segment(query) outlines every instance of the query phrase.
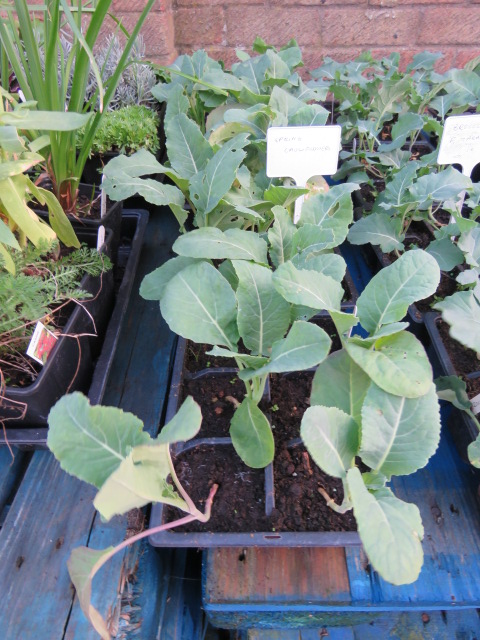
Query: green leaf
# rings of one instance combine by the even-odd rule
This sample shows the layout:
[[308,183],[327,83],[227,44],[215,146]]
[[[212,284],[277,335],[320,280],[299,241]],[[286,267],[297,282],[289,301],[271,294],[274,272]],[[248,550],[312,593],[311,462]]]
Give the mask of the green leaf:
[[236,177],[236,173],[246,155],[243,149],[248,143],[248,134],[241,134],[226,142],[208,163],[205,169],[195,174],[190,180],[190,195],[195,208],[205,214],[211,212],[229,190]]
[[296,228],[287,210],[280,206],[274,206],[272,210],[275,220],[272,226],[268,231],[268,239],[271,245],[270,252],[270,256],[273,264],[276,268],[290,259],[291,255],[292,241]]
[[347,477],[348,492],[353,503],[353,509],[362,543],[373,567],[384,579],[395,585],[410,584],[418,578],[423,562],[423,552],[421,544],[424,532],[419,511],[415,505],[398,500],[388,488],[369,493],[364,483],[360,471],[356,468],[348,470]]
[[382,325],[402,320],[406,314],[409,305],[416,301],[424,299],[436,292],[440,279],[440,271],[437,263],[433,257],[421,250],[412,250],[405,253],[395,262],[382,270],[372,278],[360,296],[357,303],[358,314],[362,326],[371,333],[377,331]]
[[432,380],[432,368],[422,345],[410,332],[403,332],[381,338],[375,342],[373,350],[367,346],[363,347],[352,342],[346,344],[346,348],[350,356],[370,377],[380,388],[394,395],[416,398],[426,394],[430,388]]
[[290,261],[280,266],[275,272],[273,276],[274,285],[277,289],[285,298],[288,302],[309,307],[313,309],[322,310],[340,310],[340,304],[344,293],[341,284],[329,276],[323,274],[315,271],[299,270]]
[[188,513],[189,509],[186,503],[173,489],[167,482],[167,478],[170,472],[168,444],[150,444],[135,447],[114,472],[107,478],[94,499],[94,505],[104,520],[109,521],[114,515],[121,515],[135,508],[140,508],[150,503],[161,502],[182,509]]
[[239,229],[229,229],[222,231],[215,227],[203,227],[180,236],[173,245],[173,251],[183,256],[193,258],[243,260],[251,260],[258,263],[267,264],[267,244],[259,235],[251,231],[246,231]]
[[439,377],[434,380],[436,387],[438,398],[452,403],[455,407],[461,410],[471,410],[471,402],[467,394],[466,388],[466,384],[462,379],[455,375],[448,376],[443,376]]
[[325,250],[334,248],[337,244],[335,239],[333,230],[326,228],[325,229],[312,224],[305,224],[298,229],[293,236],[292,243],[292,253],[302,252],[307,253],[320,252]]
[[200,129],[196,123],[188,118],[185,113],[180,113],[167,121],[166,126],[166,144],[168,152],[168,157],[172,167],[181,177],[191,178],[206,167],[208,161],[214,155],[213,150],[209,143],[204,137]]
[[171,444],[189,440],[197,434],[201,427],[202,417],[200,406],[195,402],[190,395],[184,401],[175,415],[162,429],[160,433],[154,442],[158,444]]
[[330,311],[329,314],[336,327],[338,333],[341,337],[348,332],[354,327],[358,324],[358,318],[351,313],[339,311]]
[[6,245],[15,249],[20,250],[20,246],[15,236],[8,226],[0,218],[0,242]]
[[52,228],[60,239],[66,246],[71,247],[79,248],[80,244],[72,225],[59,202],[53,193],[47,190],[35,186],[34,192],[38,200],[45,202],[49,212],[49,221]]
[[111,640],[111,635],[106,623],[96,608],[91,603],[92,580],[98,569],[97,565],[102,564],[110,557],[114,547],[109,547],[103,550],[96,550],[83,546],[73,550],[68,560],[67,564],[70,577],[76,591],[83,613],[103,640]]
[[354,458],[357,453],[359,444],[359,429],[353,418],[336,407],[328,406],[313,406],[306,410],[301,422],[300,435],[308,451],[316,464],[328,475],[338,478],[345,479],[349,468],[354,464]]
[[432,306],[442,312],[442,319],[450,325],[449,334],[456,340],[465,346],[474,350],[480,353],[480,303],[473,291],[459,291]]
[[239,280],[236,292],[238,305],[237,323],[240,336],[248,350],[254,354],[263,355],[269,354],[272,344],[284,336],[290,324],[290,305],[276,290],[273,285],[272,273],[270,269],[250,262],[234,260],[233,264]]
[[332,230],[334,237],[334,246],[341,244],[346,238],[349,226],[353,220],[353,205],[351,197],[351,193],[358,189],[358,185],[350,183],[344,183],[333,187],[327,192],[317,194],[306,199],[302,207],[300,225],[311,224],[324,229],[328,229]]
[[306,188],[291,186],[272,185],[265,191],[263,196],[265,200],[271,202],[275,205],[283,207],[288,207],[298,199],[302,195],[309,193],[309,190]]
[[371,382],[369,377],[349,356],[346,351],[343,349],[332,354],[322,363],[318,367],[313,380],[310,401],[311,405],[322,405],[328,407],[336,407],[354,419],[359,426],[361,422],[361,411],[364,399]]
[[[480,267],[480,226],[476,226],[467,232],[462,234],[458,241],[458,249],[465,254],[465,259],[466,263],[474,267]],[[460,262],[456,264],[460,264]]]
[[467,449],[468,455],[469,460],[472,465],[477,468],[480,468],[480,436],[478,436],[476,440],[469,444]]
[[471,180],[449,165],[448,168],[438,173],[429,173],[419,178],[409,190],[412,195],[422,208],[426,208],[434,201],[457,200],[463,190],[468,189],[472,185]]
[[265,416],[252,399],[245,398],[241,404],[236,410],[232,418],[230,432],[233,446],[240,457],[248,466],[255,468],[261,468],[265,467],[273,460],[274,454],[274,442],[270,424]]
[[274,343],[271,354],[269,363],[253,372],[251,370],[241,371],[238,376],[244,380],[268,373],[277,372],[300,371],[315,366],[326,358],[331,346],[331,340],[325,331],[316,325],[302,321],[295,321],[286,337]]
[[205,262],[201,262],[187,267],[171,279],[165,289],[160,305],[162,314],[167,323],[174,332],[195,342],[222,345],[234,350],[239,338],[236,323],[237,310],[235,294],[228,282],[213,266]]
[[348,240],[351,244],[358,245],[366,244],[379,245],[383,252],[388,253],[394,250],[403,251],[404,247],[403,242],[405,236],[402,232],[402,221],[400,217],[391,217],[384,213],[373,213],[360,219],[353,224],[348,233]]
[[442,239],[432,241],[426,249],[427,252],[435,258],[441,270],[446,272],[450,271],[464,262],[464,256],[462,252],[450,238],[446,237]]
[[147,300],[161,300],[164,294],[165,288],[172,278],[186,267],[198,262],[199,259],[181,256],[178,256],[169,260],[152,272],[146,275],[142,281],[139,292],[142,297]]
[[421,130],[423,127],[424,121],[421,115],[410,112],[400,114],[396,123],[392,127],[392,139],[394,140],[399,137],[408,136],[412,132]]
[[431,384],[430,390],[424,395],[418,398],[411,399],[387,393],[373,383],[367,392],[362,411],[362,429],[361,446],[359,454],[363,462],[371,468],[387,477],[394,475],[407,475],[425,466],[430,458],[437,449],[440,437],[440,414],[435,385]]
[[22,111],[6,112],[2,113],[0,117],[3,124],[15,126],[17,129],[28,130],[36,129],[37,130],[70,131],[78,129],[86,125],[90,119],[92,114],[84,114],[62,111],[48,111],[20,110]]
[[51,410],[48,418],[49,426],[47,445],[59,461],[62,468],[69,473],[97,487],[102,486],[106,479],[123,461],[131,447],[150,442],[150,436],[142,430],[144,424],[135,416],[115,407],[90,406],[88,399],[82,393],[76,392],[61,398]]
[[234,358],[242,363],[246,368],[257,369],[261,367],[268,362],[268,358],[263,356],[254,356],[247,354],[243,354],[236,352],[234,352],[224,348],[214,346],[210,351],[206,352],[208,356],[209,355],[220,357]]

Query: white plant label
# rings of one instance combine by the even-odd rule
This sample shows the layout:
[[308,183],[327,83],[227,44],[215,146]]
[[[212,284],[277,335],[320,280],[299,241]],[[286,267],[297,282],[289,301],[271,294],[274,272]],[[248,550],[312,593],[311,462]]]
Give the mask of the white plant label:
[[476,164],[480,162],[480,115],[466,115],[462,116],[452,116],[446,119],[438,155],[438,164],[460,164],[462,167],[462,173],[469,177]]
[[27,349],[26,353],[41,365],[45,364],[51,352],[57,341],[57,337],[40,322],[37,322],[35,329]]
[[480,412],[480,394],[479,394],[471,399],[472,410],[475,415],[478,415]]
[[97,251],[101,251],[100,250],[105,241],[105,228],[102,224],[98,227],[97,240]]
[[[337,170],[339,153],[341,148],[341,127],[337,125],[327,125],[325,126],[306,126],[270,127],[267,131],[267,155],[266,172],[268,177],[287,178],[293,178],[297,186],[305,187],[308,180],[314,176],[333,175]],[[299,220],[303,198],[298,198],[295,204],[295,210],[294,223]]]

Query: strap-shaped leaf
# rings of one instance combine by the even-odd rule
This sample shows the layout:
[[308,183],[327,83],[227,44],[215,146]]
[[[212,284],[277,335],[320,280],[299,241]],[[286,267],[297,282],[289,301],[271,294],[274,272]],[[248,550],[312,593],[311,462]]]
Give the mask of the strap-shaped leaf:
[[274,285],[281,294],[291,303],[308,307],[319,310],[340,310],[340,304],[344,293],[341,284],[329,276],[314,271],[300,270],[295,267],[291,261],[289,261],[278,268],[273,276]]
[[434,383],[424,396],[412,399],[392,395],[387,393],[374,384],[371,385],[366,395],[362,410],[362,440],[359,455],[370,468],[388,477],[395,475],[407,475],[425,466],[437,448],[440,437],[440,411]]
[[182,235],[174,243],[173,250],[180,255],[192,258],[243,260],[249,260],[263,264],[267,264],[267,244],[259,235],[251,231],[246,231],[239,229],[229,229],[225,231],[212,227],[204,227]]
[[170,163],[174,170],[180,175],[187,178],[191,178],[206,167],[208,161],[213,155],[213,149],[203,135],[199,127],[194,121],[189,119],[185,113],[180,113],[168,120],[166,127],[166,144]]
[[350,356],[370,377],[380,388],[394,395],[415,398],[422,396],[429,391],[433,376],[431,366],[422,344],[412,334],[406,331],[381,338],[375,342],[374,349],[368,348],[368,340],[365,346],[352,342],[346,344],[347,351]]
[[223,146],[210,160],[205,169],[195,174],[190,180],[190,196],[195,207],[201,214],[205,215],[211,212],[229,190],[235,179],[237,170],[246,155],[244,148],[249,143],[248,134],[243,133],[236,136],[227,142]]
[[370,378],[349,356],[347,352],[343,349],[332,354],[318,366],[313,381],[310,401],[312,405],[322,405],[328,407],[336,407],[354,419],[360,426],[362,405],[371,382]]
[[269,363],[255,371],[248,370],[239,373],[239,378],[248,379],[254,375],[259,376],[268,373],[278,372],[299,371],[315,366],[326,358],[331,346],[331,340],[328,335],[321,327],[304,321],[295,321],[285,338],[274,343],[272,349]]
[[268,232],[268,238],[271,246],[270,251],[270,256],[273,264],[277,267],[290,259],[292,246],[292,239],[295,232],[296,228],[287,210],[280,206],[276,206],[271,209],[275,219],[274,223]]
[[265,416],[253,400],[245,398],[241,404],[236,410],[231,422],[230,434],[232,439],[233,446],[242,460],[249,466],[255,468],[261,468],[265,467],[273,460],[274,452],[274,442],[270,424]]
[[201,343],[222,345],[234,350],[239,338],[236,323],[237,308],[235,294],[227,280],[210,263],[200,262],[184,269],[170,280],[165,289],[160,305],[162,314],[167,323],[174,332],[188,339]]
[[435,259],[422,250],[413,250],[405,253],[395,262],[382,270],[372,278],[360,296],[357,303],[358,316],[363,327],[371,333],[376,332],[382,325],[402,320],[406,313],[409,305],[416,301],[421,300],[435,293],[440,280],[440,270]]
[[374,492],[369,492],[364,483],[359,468],[351,468],[347,474],[347,486],[362,543],[373,567],[384,579],[395,585],[410,584],[418,578],[423,562],[423,553],[421,542],[423,535],[423,527],[419,511],[415,505],[401,501],[388,489],[384,488]]
[[317,465],[326,473],[334,477],[345,479],[348,470],[352,465],[358,450],[359,440],[359,429],[352,417],[334,406],[314,406],[307,409],[302,419],[300,435],[308,451]]
[[143,424],[136,416],[115,407],[91,406],[87,398],[78,391],[61,398],[51,410],[49,416],[48,446],[58,460],[65,471],[97,487],[102,486],[106,479],[123,461],[131,447],[150,442],[150,436],[142,430]]
[[237,323],[239,332],[244,344],[253,354],[268,355],[273,343],[283,338],[290,324],[290,312],[291,306],[277,291],[273,286],[272,271],[268,268],[251,262],[235,260],[233,264],[239,280],[236,292],[238,307]]

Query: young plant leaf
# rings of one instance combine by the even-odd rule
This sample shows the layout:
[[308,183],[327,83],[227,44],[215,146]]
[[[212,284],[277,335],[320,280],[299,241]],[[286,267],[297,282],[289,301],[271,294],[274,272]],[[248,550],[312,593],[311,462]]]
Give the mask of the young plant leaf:
[[330,229],[333,233],[334,237],[335,247],[346,239],[349,225],[353,222],[353,205],[351,195],[353,191],[358,189],[358,185],[350,183],[333,186],[328,192],[322,193],[310,197],[303,203],[300,225],[307,224],[311,224],[323,229]]
[[446,272],[450,271],[459,265],[463,263],[464,259],[463,253],[457,245],[449,238],[446,237],[441,239],[432,241],[425,250],[435,258],[441,270]]
[[275,272],[273,276],[273,281],[276,288],[285,298],[289,303],[300,305],[319,310],[340,310],[340,305],[343,294],[343,289],[340,283],[329,276],[314,271],[298,270],[290,261],[280,266]]
[[439,377],[434,380],[438,397],[440,400],[444,400],[451,403],[457,408],[461,410],[471,410],[471,402],[467,394],[466,388],[466,384],[462,379],[455,375],[451,375],[449,376],[443,376]]
[[49,426],[47,445],[59,461],[62,468],[69,473],[100,488],[110,474],[114,472],[125,458],[131,447],[150,443],[150,436],[142,430],[143,424],[136,416],[114,407],[92,406],[83,394],[76,392],[61,398],[51,410],[48,418]]
[[349,356],[346,351],[343,349],[332,354],[322,363],[318,367],[313,380],[310,401],[311,405],[322,405],[328,407],[336,407],[354,419],[359,426],[361,422],[361,412],[364,399],[371,382],[370,378]]
[[264,468],[273,460],[274,454],[274,442],[270,424],[265,416],[254,401],[249,398],[245,398],[235,412],[231,422],[230,434],[232,439],[232,443],[236,451],[242,460],[249,466],[253,468]]
[[214,346],[210,351],[206,352],[208,356],[209,355],[230,358],[234,358],[242,363],[246,368],[257,369],[261,367],[268,362],[269,357],[261,356],[255,356],[247,354],[241,354],[237,352],[234,352],[224,348]]
[[414,504],[404,502],[395,497],[391,491],[386,488],[370,493],[365,485],[359,470],[355,467],[347,472],[347,486],[360,536],[366,552],[373,567],[384,579],[395,585],[410,584],[418,578],[423,562],[423,553],[421,542],[424,533],[419,510]]
[[164,294],[165,288],[172,278],[186,267],[196,263],[199,259],[181,256],[177,256],[169,260],[152,272],[146,275],[142,281],[139,292],[142,297],[147,300],[161,300]]
[[317,465],[328,475],[338,478],[345,479],[348,471],[352,466],[359,447],[359,428],[353,418],[336,407],[314,406],[306,410],[302,419],[300,435],[308,451]]
[[469,444],[467,450],[469,460],[472,465],[473,466],[480,469],[480,436],[478,436],[476,440]]
[[239,229],[229,229],[225,231],[212,227],[204,227],[182,235],[174,243],[173,250],[180,255],[190,258],[251,260],[262,264],[267,264],[267,244],[259,235],[251,231],[246,231]]
[[404,237],[402,233],[402,223],[401,218],[392,218],[386,214],[378,213],[372,213],[366,217],[362,218],[353,224],[348,233],[348,240],[351,244],[358,245],[368,244],[379,245],[382,251],[386,253],[396,250],[403,251],[404,247],[403,243]]
[[474,350],[480,353],[480,303],[475,295],[474,291],[459,291],[441,301],[436,303],[433,308],[442,311],[442,319],[450,325],[449,334],[456,340],[465,346]]
[[239,280],[236,292],[238,307],[237,321],[239,333],[245,345],[253,354],[268,355],[273,343],[283,338],[290,324],[290,312],[291,306],[274,288],[272,278],[272,271],[267,267],[242,260],[234,260],[233,264]]
[[287,210],[279,206],[273,206],[272,211],[275,218],[274,224],[268,231],[268,239],[271,246],[270,251],[270,255],[273,265],[277,267],[289,260],[291,256],[292,241],[296,228]]
[[345,276],[347,266],[342,256],[333,253],[319,254],[309,253],[308,250],[292,257],[291,261],[297,269],[304,269],[310,271],[315,271],[331,277],[336,281],[341,282]]
[[180,175],[187,178],[191,178],[204,169],[210,159],[213,155],[213,149],[203,135],[199,127],[194,121],[189,119],[185,113],[181,113],[169,119],[166,124],[166,144],[168,152],[168,157],[172,167]]
[[407,475],[425,466],[430,458],[437,449],[440,437],[440,412],[435,387],[432,383],[429,391],[421,397],[412,399],[386,393],[375,384],[371,385],[366,395],[362,410],[362,440],[359,454],[365,464],[377,472],[387,477],[394,475]]
[[189,395],[184,401],[175,415],[168,423],[164,425],[160,433],[154,441],[157,444],[172,444],[177,442],[186,441],[196,436],[200,429],[202,420],[202,416],[200,406]]
[[184,269],[170,280],[166,287],[160,304],[162,315],[171,329],[176,333],[195,342],[222,345],[234,351],[239,337],[236,322],[237,311],[235,294],[228,282],[212,265],[206,262],[199,262]]
[[436,292],[440,279],[440,270],[435,259],[422,250],[412,250],[405,253],[395,262],[382,270],[371,279],[358,299],[357,304],[358,315],[362,326],[370,333],[376,332],[382,325],[402,320],[407,312],[408,306],[414,302],[428,297]]
[[394,395],[415,398],[422,396],[429,391],[432,381],[432,369],[426,353],[422,345],[412,333],[402,332],[381,338],[375,342],[374,350],[368,347],[368,340],[365,346],[352,342],[346,343],[346,350],[359,367],[363,369],[380,388]]

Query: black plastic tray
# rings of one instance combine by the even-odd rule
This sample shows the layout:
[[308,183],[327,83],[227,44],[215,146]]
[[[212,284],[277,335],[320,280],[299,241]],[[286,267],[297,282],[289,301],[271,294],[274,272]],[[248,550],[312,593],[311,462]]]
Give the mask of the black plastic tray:
[[[140,255],[143,238],[148,220],[148,212],[143,210],[133,211],[126,210],[123,215],[122,224],[122,235],[126,241],[125,246],[120,245],[117,261],[124,262],[125,268],[122,281],[113,304],[113,272],[109,272],[112,284],[110,296],[111,300],[103,305],[98,297],[95,303],[102,312],[103,317],[99,322],[105,326],[104,339],[84,337],[79,339],[82,351],[81,365],[75,377],[75,383],[68,391],[78,390],[87,391],[92,404],[99,404],[103,397],[125,314],[127,308]],[[23,402],[27,401],[26,396],[20,393],[33,390],[37,398],[48,400],[38,416],[28,413],[23,421],[9,420],[5,422],[5,431],[0,434],[0,444],[7,444],[24,449],[46,448],[48,428],[47,423],[48,412],[55,402],[66,393],[70,380],[74,375],[79,361],[78,354],[78,344],[76,339],[60,338],[47,363],[40,373],[35,383],[26,389],[15,390],[14,399],[18,398]],[[61,371],[60,366],[53,366],[57,358],[56,352],[63,344],[67,349],[61,356],[62,364],[67,364],[68,372]],[[53,377],[55,381],[55,388],[53,392],[45,392],[43,381]],[[77,312],[82,318],[81,322],[85,323],[83,316],[89,317],[80,307]],[[64,331],[72,331],[70,318]],[[0,417],[4,409],[0,406]],[[99,357],[95,363],[95,354]]]
[[[322,546],[326,547],[360,545],[360,539],[357,532],[250,532],[239,533],[219,532],[180,532],[170,529],[165,531],[151,535],[148,539],[152,545],[158,547],[247,547],[257,546],[272,547]],[[175,356],[165,422],[171,420],[179,408],[184,375],[184,364],[187,340],[179,337]],[[172,453],[177,454],[201,444],[212,444],[216,446],[231,446],[231,438],[198,438],[185,443],[178,443],[172,447]],[[268,516],[275,502],[272,464],[265,468],[264,494],[265,510]],[[167,507],[160,503],[155,503],[152,508],[150,520],[150,529],[165,523]],[[238,371],[235,369],[221,368],[203,370],[193,375],[197,377],[205,375],[215,376]],[[292,447],[297,444],[292,440]]]

